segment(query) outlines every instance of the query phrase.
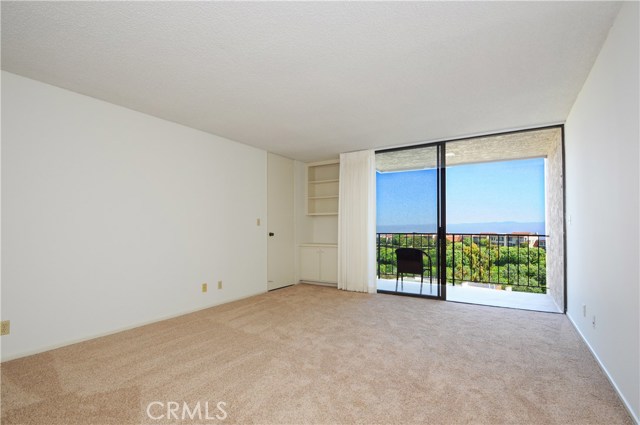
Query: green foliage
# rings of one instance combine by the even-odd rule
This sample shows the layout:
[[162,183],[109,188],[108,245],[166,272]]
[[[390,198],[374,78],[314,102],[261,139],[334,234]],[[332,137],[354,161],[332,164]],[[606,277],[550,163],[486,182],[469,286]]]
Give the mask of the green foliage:
[[[500,284],[506,286],[511,286],[514,291],[546,293],[546,250],[532,247],[525,243],[514,247],[499,246],[487,237],[473,236],[446,242],[446,276],[448,282],[458,282],[465,281]],[[432,272],[435,277],[437,271],[438,257],[436,242],[432,235],[406,234],[394,234],[386,237],[382,237],[379,244],[378,257],[379,276],[383,278],[396,278],[396,262],[395,249],[399,247],[414,247],[422,250],[429,254],[433,262],[432,267]]]

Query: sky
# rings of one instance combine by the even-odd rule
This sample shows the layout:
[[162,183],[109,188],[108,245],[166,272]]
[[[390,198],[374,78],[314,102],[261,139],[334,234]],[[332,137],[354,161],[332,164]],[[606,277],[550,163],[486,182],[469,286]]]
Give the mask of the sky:
[[[534,159],[462,165],[447,168],[446,186],[447,196],[447,224],[471,223],[514,222],[545,222],[544,187],[544,159]],[[436,185],[436,169],[415,171],[377,174],[377,220],[379,226],[420,224],[429,226],[427,231],[435,231],[437,218],[436,202],[437,198]]]

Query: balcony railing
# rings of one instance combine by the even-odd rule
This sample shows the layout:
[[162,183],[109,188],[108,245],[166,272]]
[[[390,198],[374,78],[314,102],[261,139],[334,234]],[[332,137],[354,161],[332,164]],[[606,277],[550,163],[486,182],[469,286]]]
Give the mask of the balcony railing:
[[[496,234],[446,233],[446,281],[454,284],[462,282],[471,282],[496,285],[517,291],[546,293],[546,247],[547,235],[509,234]],[[377,270],[378,278],[396,278],[396,263],[395,248],[410,247],[421,249],[432,258],[432,274],[437,277],[437,235],[433,233],[377,233]]]

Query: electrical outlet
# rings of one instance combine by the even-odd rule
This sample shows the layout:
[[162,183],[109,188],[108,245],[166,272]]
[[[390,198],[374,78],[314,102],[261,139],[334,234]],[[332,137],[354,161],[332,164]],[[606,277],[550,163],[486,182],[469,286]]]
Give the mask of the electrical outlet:
[[222,289],[222,280],[219,280],[218,283],[218,289]]
[[596,316],[594,315],[592,320],[592,324],[594,329],[596,328]]
[[257,226],[260,226],[261,225],[261,221],[260,218],[257,218],[256,223],[257,221]]
[[203,293],[207,292],[208,288],[208,287],[207,283],[203,283],[202,286],[202,291]]
[[10,334],[10,321],[8,320],[4,320],[6,321],[1,321],[0,331],[0,335],[6,335]]
[[583,317],[586,317],[587,313],[586,304],[584,304],[582,305]]

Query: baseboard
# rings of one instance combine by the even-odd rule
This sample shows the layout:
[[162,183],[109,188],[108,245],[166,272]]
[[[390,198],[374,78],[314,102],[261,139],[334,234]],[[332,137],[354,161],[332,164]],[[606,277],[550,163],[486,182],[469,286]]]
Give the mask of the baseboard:
[[574,328],[583,341],[587,346],[597,362],[600,367],[620,398],[631,417],[635,421],[636,425],[640,425],[640,421],[638,415],[633,410],[629,402],[624,396],[618,387],[616,383],[603,363],[595,351],[589,343],[574,321],[568,313],[566,313],[566,318],[567,317]]
[[268,291],[261,291],[253,294],[237,297],[227,300],[223,302],[219,302],[202,307],[188,310],[146,321],[104,332],[81,338],[63,342],[63,343],[48,346],[33,350],[29,350],[0,359],[0,364],[9,361],[24,357],[38,354],[75,344],[98,338],[115,334],[140,327],[159,322],[190,314],[228,303],[237,301],[265,293]]
[[326,282],[322,282],[306,280],[300,280],[299,283],[316,285],[320,286],[324,286],[337,288],[337,283]]

